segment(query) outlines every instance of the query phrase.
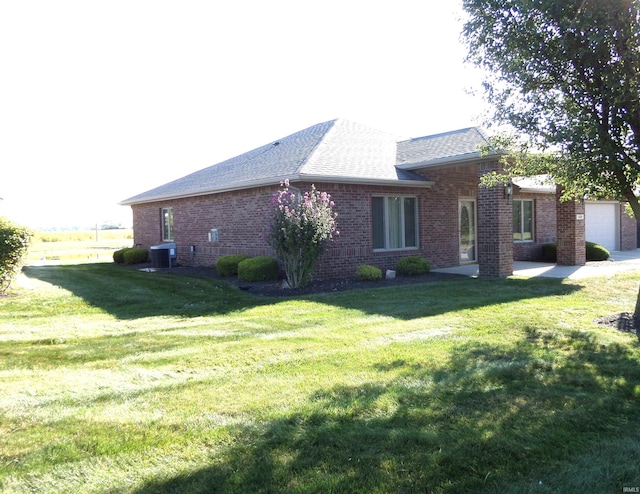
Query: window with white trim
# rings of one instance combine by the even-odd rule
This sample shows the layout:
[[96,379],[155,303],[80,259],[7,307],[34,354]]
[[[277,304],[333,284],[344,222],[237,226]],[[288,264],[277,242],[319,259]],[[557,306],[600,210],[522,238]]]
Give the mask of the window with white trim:
[[174,241],[174,225],[173,208],[164,208],[161,210],[162,226],[162,241]]
[[520,242],[530,242],[534,240],[534,204],[533,200],[517,200],[513,199],[513,240]]
[[417,197],[401,196],[373,196],[372,201],[372,214],[373,246],[374,250],[386,250],[418,248],[418,241]]

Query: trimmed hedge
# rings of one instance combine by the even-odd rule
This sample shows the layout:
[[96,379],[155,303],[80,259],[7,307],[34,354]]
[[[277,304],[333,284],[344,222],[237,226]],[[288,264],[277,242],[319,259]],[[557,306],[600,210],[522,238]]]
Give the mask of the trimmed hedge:
[[238,277],[244,281],[257,281],[276,280],[278,277],[278,264],[275,258],[265,256],[256,256],[258,257],[249,258],[241,261],[237,266]]
[[[585,241],[586,255],[586,261],[603,261],[609,259],[610,253],[606,248],[596,243]],[[556,263],[557,261],[557,243],[547,243],[542,246],[542,257],[544,261]]]
[[606,248],[598,244],[591,242],[586,242],[586,261],[603,261],[609,259],[610,253]]
[[128,251],[128,248],[123,248],[125,249],[120,249],[114,252],[113,254],[113,258],[114,262],[118,264],[122,264],[125,262],[124,258],[124,254],[127,249]]
[[243,254],[236,254],[221,257],[217,260],[216,264],[216,268],[218,275],[223,277],[230,276],[236,276],[238,273],[238,267],[239,263],[245,260],[250,258],[250,256]]
[[369,265],[359,265],[356,271],[356,276],[358,280],[367,281],[376,281],[382,279],[382,270],[375,266]]
[[134,264],[146,263],[149,259],[149,250],[142,248],[130,248],[124,250],[123,257],[124,263],[129,265]]
[[396,270],[397,274],[410,276],[426,274],[430,271],[431,265],[429,260],[418,256],[408,256],[398,260],[396,264]]

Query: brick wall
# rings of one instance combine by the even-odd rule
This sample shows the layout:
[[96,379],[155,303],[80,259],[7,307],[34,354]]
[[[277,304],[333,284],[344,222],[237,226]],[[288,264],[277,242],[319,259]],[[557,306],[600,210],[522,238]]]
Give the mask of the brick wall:
[[519,199],[533,200],[534,204],[534,240],[531,242],[514,242],[514,260],[525,261],[536,261],[542,259],[542,245],[546,243],[556,242],[556,198],[555,194],[521,193],[515,192],[513,198],[514,200]]
[[[177,245],[178,262],[183,265],[206,266],[213,266],[218,257],[238,253],[246,253],[253,256],[271,254],[265,240],[267,220],[270,210],[270,198],[276,188],[257,188],[249,190],[158,202],[133,206],[134,234],[134,243],[147,247],[161,242],[161,208],[173,207],[174,221],[174,240]],[[208,242],[210,229],[217,229],[219,241],[215,243]],[[191,245],[195,247],[194,255],[190,250]]]
[[477,200],[478,190],[478,177],[475,166],[463,166],[451,167],[435,170],[426,170],[425,175],[435,182],[435,186],[427,191],[428,196],[422,205],[421,217],[425,219],[421,223],[421,245],[424,245],[425,256],[431,260],[434,267],[459,266],[459,199],[470,199]]
[[[359,264],[372,264],[384,270],[392,269],[399,258],[409,255],[419,255],[430,260],[434,268],[458,265],[458,198],[462,196],[474,198],[477,192],[475,167],[461,167],[429,173],[429,178],[437,181],[437,185],[428,189],[422,188],[315,183],[316,189],[330,193],[338,216],[338,241],[332,244],[317,266],[316,276],[326,278],[353,275]],[[253,255],[274,255],[266,241],[271,210],[270,200],[277,187],[273,186],[190,198],[173,200],[133,206],[134,230],[134,242],[144,248],[161,242],[161,208],[172,207],[174,215],[174,232],[179,265],[213,266],[220,256],[237,253]],[[414,196],[418,198],[419,249],[379,252],[373,252],[371,198],[373,194]],[[219,241],[215,243],[208,242],[208,233],[213,227],[218,229]],[[305,191],[310,189],[311,183],[294,183],[295,187]],[[195,246],[195,253],[191,253],[190,246]]]
[[[506,195],[504,186],[480,187],[478,191],[478,255],[479,273],[480,277],[496,278],[510,276],[513,272],[513,240],[512,199]],[[476,172],[479,178],[485,173],[502,170],[500,164],[495,162],[487,162],[479,165]]]
[[[436,184],[431,188],[422,188],[316,183],[317,189],[331,194],[338,213],[338,229],[341,233],[318,264],[316,275],[323,278],[352,276],[359,264],[372,264],[384,270],[393,269],[398,259],[408,255],[419,255],[430,260],[434,268],[459,265],[459,199],[472,199],[477,201],[476,249],[483,276],[505,276],[512,273],[513,260],[538,260],[541,256],[541,244],[557,241],[556,231],[566,231],[560,242],[569,247],[569,258],[561,262],[580,262],[580,232],[574,216],[580,213],[574,204],[556,205],[556,196],[552,194],[515,193],[513,199],[532,199],[534,203],[534,242],[512,242],[512,200],[505,197],[503,188],[478,190],[478,175],[498,166],[489,162],[482,170],[472,165],[427,170],[424,174]],[[274,254],[266,242],[271,211],[271,197],[278,187],[272,186],[133,206],[134,243],[145,248],[162,242],[161,208],[172,207],[174,212],[174,232],[179,264],[212,267],[220,256],[244,252],[252,256]],[[418,197],[419,249],[373,252],[372,234],[371,197],[375,195],[405,195]],[[636,221],[621,211],[621,249],[636,249]],[[208,233],[213,228],[218,230],[218,242],[209,242]],[[294,184],[303,191],[310,190],[310,183]],[[584,221],[582,221],[582,242],[584,242]]]
[[637,235],[637,222],[635,218],[627,214],[625,204],[620,204],[620,250],[633,250],[638,248]]
[[586,261],[585,236],[585,209],[583,201],[576,201],[570,200],[562,202],[560,200],[561,190],[559,186],[556,193],[557,201],[557,264],[573,266],[584,265]]

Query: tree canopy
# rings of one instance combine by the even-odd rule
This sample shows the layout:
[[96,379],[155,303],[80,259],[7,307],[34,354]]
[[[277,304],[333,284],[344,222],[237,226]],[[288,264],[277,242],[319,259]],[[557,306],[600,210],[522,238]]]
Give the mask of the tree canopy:
[[520,137],[526,137],[522,150],[527,152],[534,148],[542,152],[533,158],[512,160],[510,174],[528,174],[549,173],[566,191],[568,196],[625,199],[632,205],[636,219],[640,221],[640,205],[634,193],[640,178],[640,35],[639,0],[462,0],[467,16],[462,34],[469,51],[468,60],[485,70],[483,86],[488,101],[494,110],[491,120],[498,124],[508,124]]

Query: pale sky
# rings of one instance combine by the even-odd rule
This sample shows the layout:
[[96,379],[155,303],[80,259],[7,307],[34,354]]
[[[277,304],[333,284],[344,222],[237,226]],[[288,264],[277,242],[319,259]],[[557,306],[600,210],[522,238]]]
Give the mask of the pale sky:
[[478,89],[478,73],[463,64],[465,50],[459,39],[462,25],[459,0],[235,0],[231,1],[95,0],[0,1],[0,198],[0,214],[33,228],[101,224],[110,220],[131,226],[130,208],[117,205],[121,200],[323,121],[344,118],[404,137],[418,137],[479,124],[483,104],[481,96],[470,97],[467,90]]

